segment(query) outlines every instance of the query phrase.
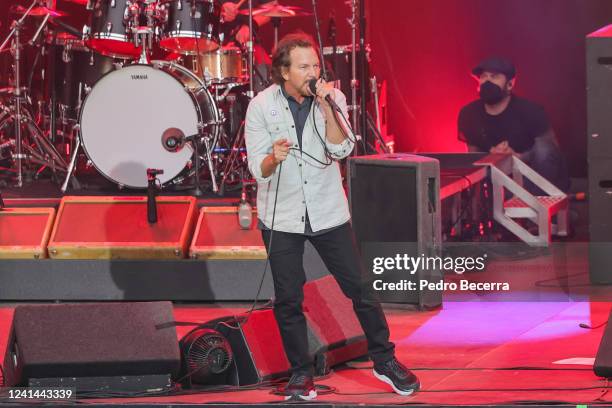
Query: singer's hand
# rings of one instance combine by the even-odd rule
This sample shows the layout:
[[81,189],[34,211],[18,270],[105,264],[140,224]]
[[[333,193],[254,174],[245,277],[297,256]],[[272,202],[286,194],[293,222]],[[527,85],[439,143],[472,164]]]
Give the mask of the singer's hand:
[[334,89],[333,82],[326,82],[322,79],[318,79],[316,86],[316,96],[319,104],[324,107],[326,115],[329,114],[333,114],[333,110],[331,106],[324,100],[328,95],[334,101]]
[[238,10],[237,4],[230,2],[225,2],[222,6],[221,16],[225,22],[231,22],[235,20],[238,14],[239,8]]
[[282,138],[273,143],[273,158],[274,164],[278,164],[284,161],[287,157],[289,152],[289,147],[290,145],[287,139]]

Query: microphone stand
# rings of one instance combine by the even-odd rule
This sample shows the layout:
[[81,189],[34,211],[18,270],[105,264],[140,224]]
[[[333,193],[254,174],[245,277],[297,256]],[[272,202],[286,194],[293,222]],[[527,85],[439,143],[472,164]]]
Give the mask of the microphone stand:
[[206,124],[204,125],[200,125],[200,132],[196,134],[184,137],[183,141],[192,143],[194,150],[195,157],[194,162],[195,180],[193,192],[193,196],[203,196],[203,190],[201,186],[199,172],[200,174],[200,138],[203,136],[211,179],[213,192],[217,193],[219,189],[215,178],[214,169],[212,164],[211,145],[210,136],[208,132],[203,132],[204,128],[211,126],[211,124]]
[[5,208],[5,204],[2,198],[2,195],[0,191],[0,211],[4,209]]
[[249,99],[254,98],[254,53],[253,44],[254,40],[253,23],[253,5],[252,0],[248,0],[249,16],[249,40],[247,45],[248,55],[248,64],[249,84],[249,88],[248,95]]
[[322,78],[326,81],[330,79],[328,77],[325,63],[323,59],[324,58],[323,53],[323,47],[321,34],[319,21],[317,11],[317,7],[316,0],[312,0],[313,13],[315,24],[315,30],[319,47],[319,51],[321,62]]
[[[360,139],[358,126],[359,106],[357,103],[357,84],[356,61],[356,54],[357,42],[356,38],[357,18],[356,13],[357,3],[356,5],[357,0],[350,0],[351,10],[351,18],[348,20],[351,27],[352,40],[351,43],[351,80],[350,84],[351,92],[351,104],[349,110],[353,113],[351,114],[353,130],[358,141]],[[358,154],[356,147],[353,151],[353,156]]]
[[368,154],[367,147],[368,128],[367,115],[367,85],[366,54],[366,45],[365,41],[366,31],[365,0],[360,0],[359,4],[360,8],[359,13],[360,42],[359,63],[361,69],[359,81],[360,87],[360,120],[361,122],[360,127],[362,136],[363,154]]
[[328,39],[330,40],[332,47],[332,68],[335,80],[338,81],[337,60],[336,61],[337,47],[337,31],[334,13],[332,12],[330,16],[329,28]]

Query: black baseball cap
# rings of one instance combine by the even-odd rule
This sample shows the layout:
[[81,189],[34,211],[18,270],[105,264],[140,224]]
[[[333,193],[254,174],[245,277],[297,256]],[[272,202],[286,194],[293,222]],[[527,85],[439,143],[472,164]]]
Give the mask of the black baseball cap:
[[506,59],[499,57],[491,57],[481,61],[472,71],[472,75],[479,76],[486,71],[500,73],[504,74],[508,79],[514,78],[516,74],[516,70],[514,64],[510,61]]

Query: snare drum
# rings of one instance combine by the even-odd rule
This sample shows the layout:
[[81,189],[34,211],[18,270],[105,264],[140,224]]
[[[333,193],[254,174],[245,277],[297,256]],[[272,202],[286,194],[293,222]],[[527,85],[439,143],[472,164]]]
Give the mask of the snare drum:
[[215,146],[219,131],[219,112],[213,98],[202,82],[185,68],[171,62],[154,61],[152,65],[133,64],[111,72],[96,83],[85,100],[81,110],[80,121],[81,140],[86,154],[98,171],[108,179],[122,186],[137,188],[147,188],[147,169],[160,169],[164,171],[158,178],[162,184],[171,181],[185,169],[193,156],[193,148],[188,144],[177,150],[172,150],[166,142],[169,136],[175,137],[197,135],[201,126],[211,137],[211,149]]
[[198,55],[194,55],[184,56],[179,58],[180,63],[195,73],[198,77],[202,78],[212,85],[233,83],[240,84],[247,82],[248,78],[246,71],[246,66],[242,52],[239,48],[231,47],[223,47],[211,52]]
[[128,8],[132,1],[128,0],[96,0],[94,6],[91,16],[90,25],[90,37],[87,43],[89,47],[104,55],[117,58],[130,59],[134,59],[138,58],[141,52],[141,48],[135,46],[132,41],[131,28],[131,21],[129,17]]
[[214,0],[171,0],[166,3],[168,16],[166,24],[164,28],[160,45],[164,49],[182,54],[194,55],[211,51],[216,50],[219,46],[220,7],[215,4]]

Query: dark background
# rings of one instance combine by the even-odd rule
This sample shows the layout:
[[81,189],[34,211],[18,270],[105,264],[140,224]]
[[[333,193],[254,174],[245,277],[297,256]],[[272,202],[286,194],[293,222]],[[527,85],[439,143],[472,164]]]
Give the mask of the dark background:
[[[506,56],[514,61],[518,70],[517,93],[544,104],[556,130],[563,150],[569,158],[572,176],[584,176],[586,172],[585,35],[612,21],[612,1],[606,0],[367,0],[367,42],[371,44],[373,73],[381,80],[387,80],[389,96],[389,131],[396,137],[396,151],[465,151],[465,146],[456,139],[456,116],[461,106],[476,97],[475,83],[468,73],[480,58],[494,54]],[[350,7],[342,0],[317,0],[323,39],[327,38],[329,16],[334,11],[338,29],[338,44],[349,44],[351,39],[349,23]],[[80,28],[87,20],[83,7],[61,0],[57,0],[58,8],[72,13],[66,20]],[[297,28],[314,34],[313,17],[301,17],[282,22],[281,35]],[[0,32],[6,34],[9,23],[8,6],[22,1],[0,0]],[[263,42],[270,48],[273,40],[271,25],[262,28]],[[312,0],[283,0],[285,4],[301,6],[312,11]]]

